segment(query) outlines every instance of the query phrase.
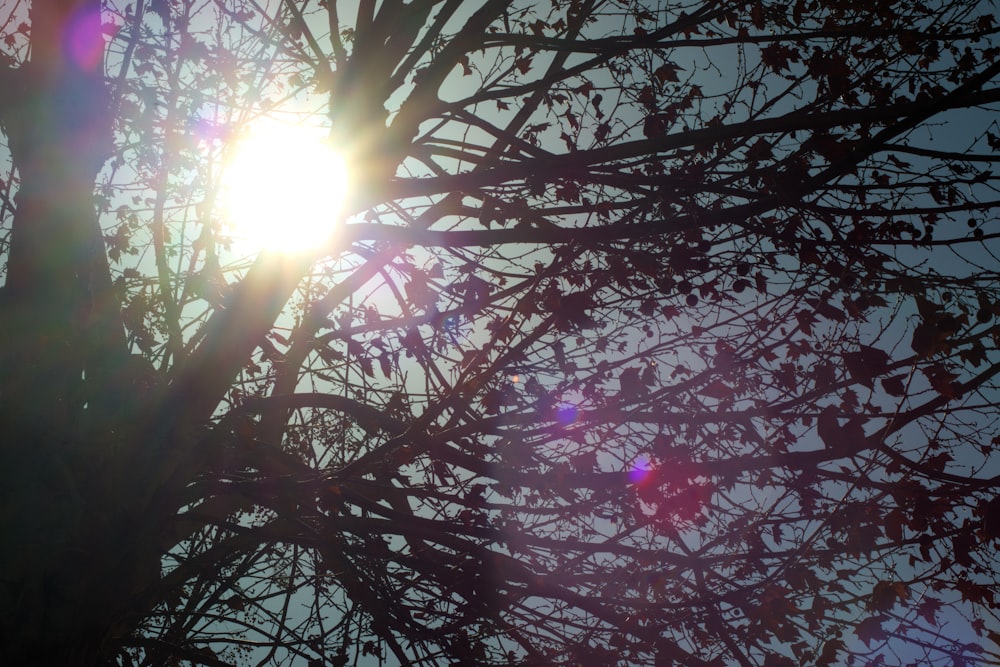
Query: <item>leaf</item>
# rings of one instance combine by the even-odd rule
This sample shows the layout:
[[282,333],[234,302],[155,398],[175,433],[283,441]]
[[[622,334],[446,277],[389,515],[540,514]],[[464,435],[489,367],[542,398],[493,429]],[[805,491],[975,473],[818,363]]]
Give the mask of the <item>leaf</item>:
[[626,401],[639,397],[645,390],[640,378],[641,369],[636,367],[631,367],[623,370],[619,376],[620,390],[618,397],[619,400]]
[[596,142],[601,142],[605,141],[610,133],[611,129],[610,125],[605,122],[601,122],[597,127],[594,132],[594,137]]
[[889,154],[886,159],[896,167],[900,169],[907,169],[911,166],[909,163],[902,160],[897,156],[893,154]]
[[917,294],[914,299],[918,313],[923,320],[930,321],[934,320],[941,310],[941,306],[930,301],[925,296]]
[[643,133],[646,138],[653,138],[662,136],[667,132],[667,127],[661,115],[659,114],[654,114],[646,117],[643,124]]
[[943,606],[942,602],[933,598],[926,597],[916,606],[917,613],[929,624],[933,626],[938,626],[937,615]]
[[837,379],[836,373],[833,365],[824,363],[822,364],[817,364],[813,370],[815,384],[818,389],[825,389],[831,387],[836,383]]
[[473,74],[473,70],[471,69],[469,60],[468,55],[463,54],[459,59],[459,63],[462,65],[463,71],[463,76],[468,76]]
[[860,416],[852,416],[845,425],[841,426],[838,419],[839,409],[833,405],[825,407],[817,417],[817,433],[827,448],[836,451],[852,451],[862,443],[866,437],[863,429],[864,417]]
[[795,313],[795,317],[801,331],[802,331],[807,335],[812,335],[812,326],[816,321],[815,313],[809,310],[801,310]]
[[904,533],[904,528],[908,527],[909,523],[904,512],[898,508],[896,508],[887,513],[884,518],[884,526],[886,535],[890,540],[897,541],[902,540]]
[[992,606],[995,602],[995,595],[993,587],[973,582],[963,576],[957,580],[953,588],[961,594],[962,601],[977,604],[982,604]]
[[844,362],[850,374],[855,381],[869,388],[873,387],[874,379],[885,371],[890,361],[888,354],[877,348],[862,345],[858,351],[848,353],[844,355]]
[[661,84],[668,82],[679,82],[679,79],[677,75],[678,71],[683,71],[683,69],[677,65],[669,62],[666,62],[656,69],[653,74],[654,78]]
[[816,661],[817,667],[828,667],[832,665],[840,664],[837,654],[845,648],[845,644],[841,639],[837,638],[825,642],[822,650]]
[[314,349],[319,357],[330,366],[334,366],[343,361],[345,357],[343,353],[337,350],[324,346],[318,346]]
[[386,378],[390,378],[392,369],[390,354],[383,352],[377,358],[381,371]]
[[974,367],[977,367],[987,361],[986,349],[979,340],[974,340],[968,348],[962,349],[959,353],[960,358]]
[[779,44],[773,44],[761,49],[761,61],[775,73],[779,73],[790,68],[790,62],[800,62],[800,55],[798,50],[793,47],[778,43]]
[[909,595],[909,591],[908,587],[905,583],[897,581],[880,581],[875,586],[871,594],[869,601],[869,609],[881,612],[888,612],[898,604],[908,599]]
[[915,352],[918,357],[927,358],[931,356],[937,351],[940,341],[933,326],[925,322],[918,325],[914,330],[911,340],[911,349]]
[[429,309],[435,305],[437,296],[431,286],[426,273],[420,269],[412,268],[410,274],[410,280],[404,286],[407,297],[411,305],[416,308],[425,309]]
[[236,595],[231,595],[231,596],[222,601],[231,609],[237,611],[244,611],[246,604],[245,600],[241,597]]
[[963,315],[957,317],[949,313],[942,313],[934,306],[925,300],[917,298],[917,304],[923,318],[920,324],[915,328],[911,342],[911,347],[918,356],[928,358],[939,353],[947,353],[950,348],[948,341],[951,336],[960,330],[968,319]]
[[733,393],[733,389],[717,379],[702,389],[699,393],[710,398],[720,399],[725,399],[731,397]]
[[1000,539],[1000,496],[981,503],[978,508],[978,513],[981,519],[981,526],[980,531],[983,536],[989,540]]
[[837,409],[833,406],[828,406],[817,416],[817,433],[824,444],[829,449],[838,449],[841,441],[840,428],[839,422],[837,418]]
[[745,157],[747,161],[754,164],[762,161],[769,160],[773,157],[772,148],[772,144],[761,136],[747,151]]
[[901,397],[905,395],[905,388],[904,381],[906,377],[905,375],[898,375],[882,379],[881,382],[883,388],[890,396]]
[[950,400],[957,398],[958,392],[958,387],[956,381],[958,376],[940,365],[935,365],[928,368],[921,369],[924,374],[928,379],[932,388],[942,396]]
[[858,623],[854,630],[856,636],[870,648],[875,643],[886,639],[887,635],[882,628],[882,624],[884,621],[884,617],[876,617],[867,618]]
[[170,4],[169,0],[151,0],[149,6],[150,11],[151,11],[159,16],[165,25],[168,24],[170,17]]
[[829,302],[825,301],[820,303],[816,310],[818,313],[827,319],[836,322],[847,322],[847,313],[846,313]]
[[953,535],[951,540],[952,544],[952,555],[956,564],[963,567],[972,567],[975,563],[972,555],[978,544],[978,543],[971,531],[964,530]]

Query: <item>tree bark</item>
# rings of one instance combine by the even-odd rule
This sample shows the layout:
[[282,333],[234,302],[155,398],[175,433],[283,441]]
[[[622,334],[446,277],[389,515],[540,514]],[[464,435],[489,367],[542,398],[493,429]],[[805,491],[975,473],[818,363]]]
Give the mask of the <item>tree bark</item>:
[[5,283],[0,300],[0,426],[6,443],[0,453],[0,469],[6,477],[0,487],[0,528],[7,542],[0,556],[0,664],[96,664],[107,641],[119,631],[131,598],[158,575],[158,553],[132,543],[135,531],[150,532],[127,496],[136,487],[113,477],[126,469],[134,448],[116,416],[114,384],[127,382],[128,352],[97,215],[94,193],[97,175],[112,151],[111,119],[104,77],[100,3],[94,0],[34,0],[31,11],[31,60],[7,76],[13,86],[1,118],[19,180]]

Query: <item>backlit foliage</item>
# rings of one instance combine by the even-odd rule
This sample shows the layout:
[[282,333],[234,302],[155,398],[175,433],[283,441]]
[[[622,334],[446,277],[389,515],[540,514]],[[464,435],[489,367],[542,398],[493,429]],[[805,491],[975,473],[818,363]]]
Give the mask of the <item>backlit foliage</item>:
[[[114,115],[113,151],[96,180],[98,211],[130,352],[150,362],[149,375],[128,385],[138,405],[100,432],[104,442],[136,432],[157,441],[143,468],[118,470],[138,482],[89,502],[126,507],[143,486],[158,500],[148,515],[163,570],[134,584],[120,622],[102,636],[101,655],[124,664],[233,664],[692,665],[995,664],[1000,658],[995,556],[1000,530],[997,387],[1000,298],[996,211],[1000,57],[994,3],[976,0],[576,1],[138,2],[105,6],[105,73]],[[306,257],[245,258],[229,239],[214,195],[229,142],[257,117],[268,114],[329,127],[357,183],[333,243]],[[3,62],[13,70],[25,62],[31,25],[6,22]],[[4,233],[20,222],[3,198]],[[17,175],[6,170],[2,191],[17,191]]]

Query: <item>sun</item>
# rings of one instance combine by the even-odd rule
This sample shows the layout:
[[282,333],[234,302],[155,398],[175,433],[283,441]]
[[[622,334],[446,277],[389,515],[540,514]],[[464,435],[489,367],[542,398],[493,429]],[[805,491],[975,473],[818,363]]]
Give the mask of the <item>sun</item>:
[[342,211],[348,187],[348,172],[343,159],[326,140],[327,130],[266,120],[255,123],[238,141],[224,167],[221,183],[222,202],[229,231],[236,243],[254,251],[300,252],[315,248],[330,240]]

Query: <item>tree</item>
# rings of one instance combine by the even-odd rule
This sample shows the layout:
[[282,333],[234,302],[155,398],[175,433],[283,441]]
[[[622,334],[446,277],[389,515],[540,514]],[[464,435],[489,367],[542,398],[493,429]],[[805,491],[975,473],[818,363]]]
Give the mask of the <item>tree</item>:
[[[0,199],[4,284],[0,297],[3,534],[0,641],[4,664],[586,664],[590,665],[995,664],[1000,650],[996,574],[998,456],[996,208],[1000,56],[994,6],[986,1],[692,0],[245,2],[38,0],[4,4],[0,117],[10,156]],[[334,240],[310,252],[240,258],[217,202],[219,174],[232,141],[255,117],[293,112],[328,126],[354,177]]]

